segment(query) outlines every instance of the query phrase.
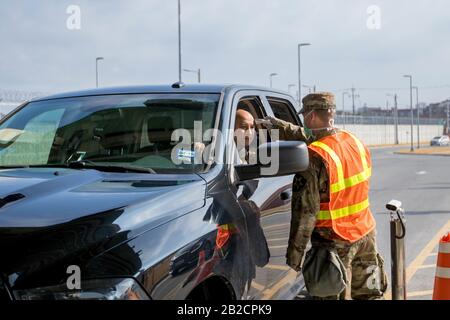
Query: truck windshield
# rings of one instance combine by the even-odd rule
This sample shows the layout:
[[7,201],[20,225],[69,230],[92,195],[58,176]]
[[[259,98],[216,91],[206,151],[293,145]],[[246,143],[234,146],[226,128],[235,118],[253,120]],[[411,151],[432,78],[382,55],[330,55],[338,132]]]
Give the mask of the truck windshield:
[[10,117],[0,123],[0,167],[41,166],[64,166],[74,162],[101,165],[105,167],[149,168],[151,172],[162,173],[195,172],[203,169],[203,165],[185,158],[194,153],[193,149],[184,151],[180,154],[184,159],[177,164],[173,160],[173,148],[180,143],[172,139],[172,133],[177,129],[186,129],[194,138],[194,122],[201,127],[203,132],[214,127],[215,118],[221,94],[129,94],[125,95],[110,95],[55,99],[31,102]]

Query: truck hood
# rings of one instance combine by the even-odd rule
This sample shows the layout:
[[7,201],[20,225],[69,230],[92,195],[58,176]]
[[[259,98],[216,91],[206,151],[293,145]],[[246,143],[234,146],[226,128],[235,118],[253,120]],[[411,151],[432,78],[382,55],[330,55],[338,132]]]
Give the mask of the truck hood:
[[80,170],[47,168],[18,169],[0,170],[0,251],[2,255],[0,262],[0,272],[8,274],[28,270],[35,264],[51,264],[61,258],[77,255],[88,250],[90,256],[99,254],[111,247],[203,206],[205,202],[205,181],[195,174],[180,174],[175,175],[128,173],[110,173],[87,169]]

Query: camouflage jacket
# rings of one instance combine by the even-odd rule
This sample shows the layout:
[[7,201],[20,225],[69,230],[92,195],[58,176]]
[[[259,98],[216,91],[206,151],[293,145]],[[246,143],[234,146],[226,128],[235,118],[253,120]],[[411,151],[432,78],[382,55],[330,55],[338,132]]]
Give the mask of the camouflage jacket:
[[[318,154],[311,154],[309,167],[307,171],[297,173],[294,178],[293,183],[292,212],[289,242],[286,256],[287,260],[287,264],[297,271],[301,269],[304,254],[307,246],[312,237],[315,242],[330,242],[328,243],[340,242],[337,235],[331,229],[325,228],[315,228],[316,222],[316,216],[320,209],[320,202],[329,202],[329,181],[326,164]],[[309,144],[328,135],[335,134],[339,130],[325,131],[318,132],[314,138],[315,139],[307,138],[303,128],[281,120],[277,119],[274,129],[279,129],[280,140],[298,140],[303,141]]]

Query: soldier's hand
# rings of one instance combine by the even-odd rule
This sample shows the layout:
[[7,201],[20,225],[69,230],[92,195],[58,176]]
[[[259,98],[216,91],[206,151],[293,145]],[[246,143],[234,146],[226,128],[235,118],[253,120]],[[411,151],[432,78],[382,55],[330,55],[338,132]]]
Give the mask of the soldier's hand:
[[270,130],[275,126],[277,122],[275,118],[268,116],[267,116],[263,119],[255,119],[255,123],[256,125],[260,125],[266,129]]
[[286,261],[287,265],[291,267],[293,269],[298,272],[300,272],[302,268],[302,262],[303,252],[300,252],[296,250],[288,250],[288,252],[286,256],[287,260]]

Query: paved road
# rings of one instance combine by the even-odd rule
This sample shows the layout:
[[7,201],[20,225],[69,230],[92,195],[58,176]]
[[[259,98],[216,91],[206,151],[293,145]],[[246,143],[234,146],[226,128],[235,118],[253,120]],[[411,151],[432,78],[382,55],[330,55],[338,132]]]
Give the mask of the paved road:
[[372,210],[377,220],[378,241],[379,247],[385,258],[387,271],[390,276],[390,259],[389,216],[384,205],[393,198],[402,201],[407,218],[406,255],[408,269],[407,278],[408,282],[407,287],[409,299],[431,299],[431,291],[433,287],[437,248],[435,245],[437,238],[450,229],[450,158],[438,156],[408,155],[394,155],[395,148],[372,148],[373,172],[370,197]]

